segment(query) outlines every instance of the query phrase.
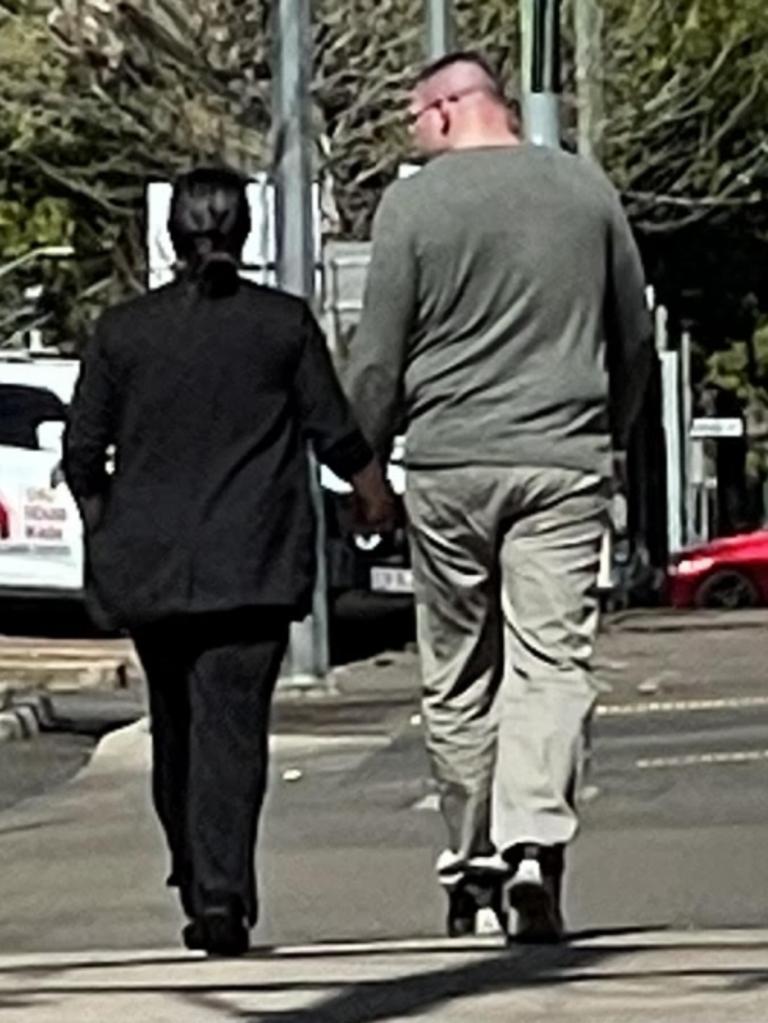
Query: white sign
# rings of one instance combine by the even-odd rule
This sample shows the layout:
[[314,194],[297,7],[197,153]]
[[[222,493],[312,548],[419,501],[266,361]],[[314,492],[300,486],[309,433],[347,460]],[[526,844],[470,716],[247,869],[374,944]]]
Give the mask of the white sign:
[[722,439],[742,437],[744,433],[744,425],[741,418],[713,417],[693,419],[690,434],[691,439],[718,438]]

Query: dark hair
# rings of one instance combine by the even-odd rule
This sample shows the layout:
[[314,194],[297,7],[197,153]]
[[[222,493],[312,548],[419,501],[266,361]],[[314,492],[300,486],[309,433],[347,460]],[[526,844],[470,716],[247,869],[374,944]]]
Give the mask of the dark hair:
[[504,89],[500,76],[487,58],[477,51],[468,50],[451,52],[431,62],[418,73],[414,82],[415,87],[429,80],[442,71],[457,64],[470,64],[480,69],[488,78],[490,91],[500,99],[504,100]]
[[184,265],[187,276],[196,281],[201,292],[215,296],[231,293],[237,288],[239,264],[243,247],[251,227],[251,222],[244,178],[230,168],[196,168],[180,176],[174,186],[168,228],[177,257]]

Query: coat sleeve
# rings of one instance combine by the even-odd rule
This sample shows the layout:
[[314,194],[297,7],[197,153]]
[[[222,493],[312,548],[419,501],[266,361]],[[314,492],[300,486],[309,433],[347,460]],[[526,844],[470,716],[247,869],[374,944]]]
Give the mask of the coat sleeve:
[[106,491],[109,480],[106,470],[107,450],[114,443],[117,411],[117,390],[113,368],[110,364],[106,348],[106,322],[103,316],[98,323],[82,363],[71,406],[64,442],[64,474],[71,490],[78,501],[101,496]]
[[614,191],[612,199],[608,249],[608,273],[606,297],[605,321],[612,429],[617,447],[625,448],[631,428],[641,407],[649,379],[654,353],[652,323],[645,299],[645,279],[640,255],[618,196]]
[[403,205],[401,190],[408,182],[397,182],[386,191],[374,219],[371,259],[367,277],[362,317],[351,347],[345,378],[346,389],[363,432],[377,453],[386,461],[391,443],[401,425],[403,409],[403,386],[408,347],[416,314],[418,281],[415,248],[407,212]]
[[294,382],[295,395],[303,434],[312,442],[316,457],[342,479],[349,480],[371,462],[374,454],[359,429],[340,384],[332,363],[325,338],[309,308],[305,304],[302,315],[300,356]]

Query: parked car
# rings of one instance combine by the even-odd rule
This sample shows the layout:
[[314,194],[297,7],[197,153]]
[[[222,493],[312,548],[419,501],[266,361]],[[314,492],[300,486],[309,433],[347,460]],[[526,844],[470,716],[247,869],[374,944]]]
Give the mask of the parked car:
[[405,484],[405,471],[403,465],[403,444],[400,438],[395,445],[388,469],[388,477],[396,496],[397,504],[397,528],[392,533],[367,535],[356,532],[353,512],[351,487],[325,467],[321,468],[320,480],[323,492],[326,524],[327,578],[330,595],[335,596],[347,593],[368,593],[397,598],[410,598],[413,588],[409,551],[405,527],[405,513],[403,503]]
[[65,484],[54,485],[54,473],[61,460],[61,445],[67,410],[79,369],[77,360],[44,357],[4,355],[0,358],[0,598],[80,598],[83,588],[83,545],[81,520],[75,503]]
[[667,581],[667,595],[670,604],[679,608],[702,607],[725,608],[742,608],[768,604],[768,528],[756,531],[718,539],[679,552],[669,567]]

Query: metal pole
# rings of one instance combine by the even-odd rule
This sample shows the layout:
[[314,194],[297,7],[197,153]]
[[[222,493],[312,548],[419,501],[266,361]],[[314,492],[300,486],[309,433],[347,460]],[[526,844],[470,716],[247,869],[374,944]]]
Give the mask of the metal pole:
[[[278,279],[282,288],[311,300],[314,296],[315,267],[313,238],[311,105],[310,90],[312,65],[311,0],[277,0],[275,11],[275,35],[277,48],[274,79],[274,118],[276,126],[276,178],[278,255]],[[317,523],[316,540],[317,580],[314,593],[312,615],[292,628],[288,655],[287,674],[295,684],[310,684],[326,676],[328,668],[328,614],[326,580],[324,509],[316,462],[312,460],[310,485]]]
[[427,31],[426,46],[427,60],[432,61],[438,59],[453,50],[455,46],[455,30],[452,0],[426,0],[426,21]]
[[522,42],[522,99],[524,120],[528,139],[535,144],[560,148],[559,104],[560,82],[560,0],[522,0],[520,7]]
[[310,87],[312,45],[310,25],[310,0],[278,0],[276,11],[277,62],[275,72],[276,171],[278,242],[278,274],[281,287],[311,300],[314,292],[314,262],[312,210],[312,157]]
[[693,541],[695,533],[695,490],[693,482],[693,443],[690,436],[693,416],[693,399],[691,373],[692,344],[690,332],[683,330],[680,346],[680,372],[682,435],[681,439],[682,455],[682,470],[684,497],[684,543],[689,544]]
[[683,546],[683,513],[682,457],[680,373],[680,362],[679,353],[674,351],[664,351],[661,355],[662,375],[663,421],[666,447],[668,502],[668,541],[670,554],[676,554]]

